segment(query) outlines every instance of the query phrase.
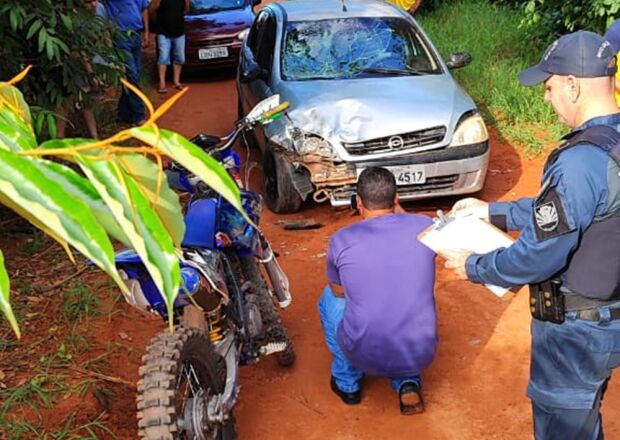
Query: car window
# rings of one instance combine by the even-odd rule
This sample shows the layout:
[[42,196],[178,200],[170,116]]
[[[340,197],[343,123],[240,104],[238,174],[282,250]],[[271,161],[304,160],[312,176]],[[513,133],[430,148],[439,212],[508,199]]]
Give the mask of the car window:
[[355,78],[387,74],[391,71],[404,72],[411,74],[433,74],[442,72],[439,63],[413,25],[405,19],[386,17],[353,17],[353,18],[312,21],[289,22],[286,26],[282,47],[281,60],[282,78],[289,80]]
[[190,0],[190,6],[189,15],[194,15],[225,10],[228,10],[244,8],[246,6],[247,0]]
[[247,41],[247,44],[251,51],[255,54],[257,53],[259,37],[262,31],[269,16],[268,12],[261,12],[256,18],[250,30]]
[[276,22],[273,16],[269,15],[264,23],[263,30],[259,36],[258,39],[256,58],[257,63],[264,69],[270,72],[273,60],[276,32]]

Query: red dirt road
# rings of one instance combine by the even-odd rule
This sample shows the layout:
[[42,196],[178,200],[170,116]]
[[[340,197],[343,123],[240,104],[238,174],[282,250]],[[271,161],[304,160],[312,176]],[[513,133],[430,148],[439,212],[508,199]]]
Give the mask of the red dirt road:
[[[313,218],[326,226],[320,229],[308,231],[286,231],[273,223],[281,217],[266,211],[261,224],[273,245],[280,253],[280,262],[291,279],[294,304],[282,314],[297,347],[298,361],[292,369],[279,368],[273,359],[266,359],[256,366],[243,368],[241,398],[236,410],[240,439],[381,439],[385,438],[452,439],[531,439],[531,419],[529,402],[524,395],[529,370],[529,314],[525,288],[506,299],[498,299],[483,287],[457,280],[439,264],[436,288],[439,322],[440,345],[436,360],[423,375],[427,410],[424,414],[411,417],[399,416],[397,398],[385,378],[365,378],[363,384],[363,403],[355,407],[346,407],[328,388],[330,355],[325,345],[316,307],[317,301],[325,282],[325,253],[328,237],[340,228],[359,219],[346,210],[335,210],[325,205],[311,204],[301,212],[288,218]],[[203,83],[189,83],[190,91],[161,123],[189,136],[201,130],[214,133],[225,133],[236,117],[236,92],[232,75]],[[479,197],[488,200],[506,200],[537,193],[543,159],[526,160],[510,145],[492,132],[492,156],[486,185]],[[620,438],[620,421],[615,417],[620,400],[619,383],[612,383],[605,399],[605,426],[608,439]],[[438,207],[449,208],[454,200],[444,199],[406,204],[407,211],[432,213]],[[259,171],[255,171],[252,181],[255,189],[260,189]],[[257,152],[253,152],[252,161],[261,157]]]

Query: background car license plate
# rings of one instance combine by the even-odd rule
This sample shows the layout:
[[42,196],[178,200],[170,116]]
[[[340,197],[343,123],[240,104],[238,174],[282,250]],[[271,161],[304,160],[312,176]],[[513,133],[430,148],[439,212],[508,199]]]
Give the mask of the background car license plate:
[[402,166],[398,167],[388,167],[388,170],[394,174],[397,186],[398,185],[424,184],[426,181],[425,171],[423,167],[415,166]]
[[223,58],[228,57],[228,47],[214,47],[216,48],[199,49],[198,54],[198,58],[202,60],[217,58]]

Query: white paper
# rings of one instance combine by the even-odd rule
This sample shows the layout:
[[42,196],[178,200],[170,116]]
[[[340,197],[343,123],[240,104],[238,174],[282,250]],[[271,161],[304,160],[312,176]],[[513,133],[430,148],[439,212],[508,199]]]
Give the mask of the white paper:
[[[443,226],[439,227],[435,225],[425,231],[418,236],[420,242],[439,254],[444,250],[453,251],[464,250],[479,254],[484,254],[499,248],[510,246],[514,241],[510,236],[486,221],[473,216],[454,217],[448,217],[452,220]],[[501,297],[510,289],[502,287],[488,284],[484,285],[497,296]]]

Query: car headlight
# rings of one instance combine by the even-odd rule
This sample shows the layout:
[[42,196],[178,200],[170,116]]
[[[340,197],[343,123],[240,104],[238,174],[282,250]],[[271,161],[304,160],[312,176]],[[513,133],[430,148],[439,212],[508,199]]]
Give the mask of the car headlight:
[[297,152],[302,155],[312,154],[330,158],[335,156],[333,149],[329,142],[322,138],[315,135],[302,133],[300,130],[296,130],[293,136],[294,145]]
[[454,133],[452,141],[450,145],[451,147],[455,147],[480,143],[488,140],[488,133],[484,122],[482,118],[479,114],[474,114],[461,121]]

